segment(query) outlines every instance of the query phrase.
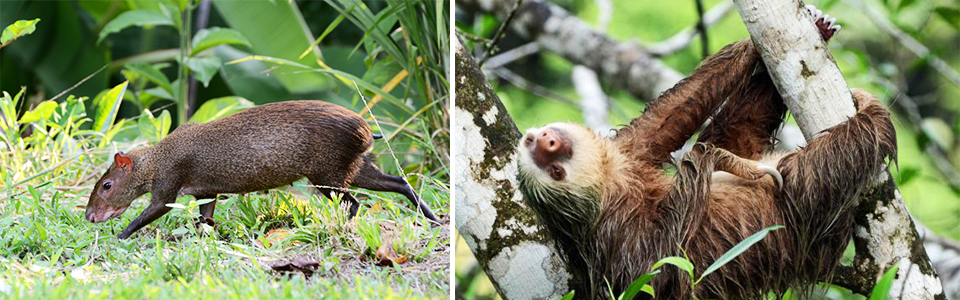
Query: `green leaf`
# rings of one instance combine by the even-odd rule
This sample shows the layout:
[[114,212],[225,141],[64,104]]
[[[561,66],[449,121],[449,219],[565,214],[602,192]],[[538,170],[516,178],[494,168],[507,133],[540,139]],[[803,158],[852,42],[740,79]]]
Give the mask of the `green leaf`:
[[[314,66],[316,61],[323,58],[318,55],[319,51],[311,51],[301,59],[300,55],[311,45],[313,35],[305,24],[304,17],[297,6],[288,1],[277,1],[273,3],[262,1],[212,0],[212,2],[229,27],[241,33],[252,45],[250,53],[280,58]],[[291,93],[309,93],[328,90],[332,88],[334,83],[326,76],[312,72],[295,72],[300,70],[296,68],[287,66],[282,66],[266,74],[259,74],[259,77],[272,77]]]
[[133,64],[128,64],[124,66],[128,70],[138,73],[165,90],[169,93],[172,93],[171,84],[168,78],[155,66],[143,63],[137,63]]
[[[654,270],[654,271],[640,276],[631,283],[618,298],[618,300],[629,300],[634,298],[638,293],[642,291],[645,286],[650,286],[646,284],[655,277],[654,276],[660,272],[659,270]],[[653,295],[652,293],[649,294]],[[652,292],[652,286],[651,289]]]
[[898,270],[899,263],[895,263],[890,269],[886,271],[875,287],[873,289],[870,296],[869,300],[885,300],[888,298],[889,292],[892,286],[894,278],[895,278]]
[[[176,235],[181,235],[185,234],[189,232],[189,230],[184,227],[180,227],[171,231],[171,234]],[[167,206],[169,206],[173,207],[173,205],[178,205],[182,207],[182,205],[176,204],[167,204]]]
[[392,57],[388,56],[374,62],[372,66],[363,74],[362,79],[371,83],[378,85],[382,85],[386,83],[399,73],[404,70],[403,66],[398,63]]
[[55,101],[44,101],[34,109],[26,113],[20,118],[19,122],[20,124],[39,121],[48,119],[55,111],[59,106]]
[[157,137],[157,141],[162,140],[168,133],[171,126],[171,118],[170,114],[168,110],[164,110],[158,118],[151,120],[154,126],[154,128]]
[[174,22],[163,13],[149,10],[136,10],[132,11],[128,11],[123,13],[106,24],[99,34],[99,37],[97,41],[98,44],[108,35],[112,33],[118,32],[128,27],[135,26],[164,25],[175,26]]
[[164,110],[159,117],[154,118],[154,117],[150,111],[145,109],[138,119],[138,127],[140,130],[143,137],[149,141],[153,142],[157,142],[163,139],[166,135],[171,125],[171,119],[168,111]]
[[93,130],[104,133],[113,125],[128,82],[126,81],[110,89],[98,102],[97,113]]
[[209,82],[216,73],[222,64],[222,61],[217,56],[209,56],[211,57],[199,58],[187,58],[185,64],[194,74],[199,81],[203,83],[204,87],[208,86]]
[[705,270],[698,281],[715,271],[747,250],[754,244],[760,241],[770,232],[785,227],[782,225],[775,225],[766,228],[748,237],[736,245],[724,254]]
[[647,284],[641,288],[641,292],[642,291],[650,295],[651,295],[652,298],[656,298],[655,290],[654,289],[651,285]]
[[690,274],[691,278],[693,277],[694,267],[692,263],[688,259],[681,257],[672,256],[668,257],[662,259],[653,265],[652,270],[656,270],[664,264],[668,264],[673,265],[685,271]]
[[938,15],[951,26],[952,26],[956,29],[960,29],[960,8],[955,8],[943,6],[939,6],[934,9],[935,13]]
[[208,100],[203,103],[196,111],[190,119],[189,122],[200,123],[205,123],[231,114],[244,109],[249,108],[254,106],[254,104],[248,100],[241,97],[233,96],[229,96]]
[[19,20],[10,25],[5,28],[0,36],[0,44],[6,44],[10,41],[14,40],[22,36],[30,34],[34,32],[36,28],[36,24],[41,20],[37,18],[33,20]]
[[251,46],[250,42],[241,34],[237,31],[232,29],[227,29],[216,27],[213,27],[201,30],[195,35],[191,44],[192,48],[190,56],[192,56],[202,51],[215,46],[223,44],[235,44]]

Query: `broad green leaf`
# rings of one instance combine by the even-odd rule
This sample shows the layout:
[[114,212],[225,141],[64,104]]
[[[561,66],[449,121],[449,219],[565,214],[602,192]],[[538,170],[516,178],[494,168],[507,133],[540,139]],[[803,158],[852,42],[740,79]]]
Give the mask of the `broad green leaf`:
[[97,113],[93,130],[101,133],[105,133],[112,126],[114,122],[125,91],[128,83],[127,80],[111,89],[98,102]]
[[129,70],[137,73],[154,83],[168,92],[172,93],[171,84],[168,78],[155,66],[143,63],[137,63],[133,64],[128,64],[124,67]]
[[9,42],[22,36],[30,34],[34,32],[36,28],[36,24],[41,20],[37,18],[33,20],[19,20],[10,25],[5,28],[0,36],[0,44],[5,44]]
[[187,9],[189,8],[190,0],[173,0],[174,3],[180,11],[181,13]]
[[122,118],[108,130],[98,144],[98,148],[102,148],[106,147],[120,131],[126,123],[127,119]]
[[575,291],[571,290],[571,291],[564,295],[560,300],[572,300],[575,294]]
[[[214,5],[229,27],[243,35],[249,41],[252,54],[270,56],[315,66],[315,61],[321,58],[318,51],[312,51],[306,56],[299,58],[302,51],[311,45],[313,35],[309,30],[299,9],[288,1],[277,1],[273,3],[261,1],[212,0]],[[292,93],[309,93],[327,90],[333,88],[333,82],[326,76],[310,72],[296,72],[303,70],[288,66],[282,66],[266,74],[258,74],[259,77],[273,77],[286,89]]]
[[[175,99],[172,93],[158,86],[153,88],[146,89],[142,92],[160,99],[166,99],[173,100]],[[148,107],[150,103],[143,103],[144,107]],[[140,100],[143,102],[143,99]],[[154,99],[154,101],[156,100],[158,99]]]
[[205,123],[231,114],[244,109],[249,108],[254,106],[254,104],[248,100],[241,97],[233,96],[228,96],[209,100],[203,103],[190,118],[189,122],[200,123]]
[[164,110],[159,117],[158,117],[150,121],[153,123],[155,132],[156,132],[157,141],[162,140],[168,133],[171,126],[171,118],[170,114],[168,110]]
[[651,285],[647,284],[646,284],[641,288],[641,292],[642,291],[650,295],[651,295],[652,298],[656,298],[656,294],[654,289]]
[[[95,44],[96,38],[87,36],[90,24],[81,20],[82,15],[76,9],[76,1],[14,1],[0,0],[0,29],[16,20],[25,16],[41,19],[43,24],[37,23],[37,30],[30,35],[19,38],[28,40],[10,42],[1,50],[5,56],[10,55],[23,63],[22,67],[38,77],[36,82],[41,82],[45,90],[51,92],[50,97],[72,87],[107,64],[108,48],[97,48]],[[93,76],[67,94],[90,96],[110,87],[108,80],[108,72],[104,71]],[[5,73],[0,81],[6,82],[9,74]]]
[[166,135],[171,125],[171,120],[169,112],[165,109],[160,116],[155,118],[150,111],[145,109],[138,120],[138,127],[141,132],[141,136],[147,140],[153,142],[157,142],[163,139]]
[[190,57],[186,59],[186,65],[194,74],[198,81],[202,82],[206,88],[214,75],[215,75],[222,64],[222,62],[217,56],[209,56],[211,57],[197,58]]
[[884,300],[888,299],[888,296],[894,280],[898,271],[899,263],[895,263],[890,269],[886,271],[872,291],[869,300]]
[[668,257],[662,259],[653,265],[652,270],[656,270],[660,267],[665,264],[669,264],[677,267],[685,271],[690,274],[691,278],[693,277],[694,267],[692,263],[688,259],[681,257],[672,256]]
[[223,44],[235,44],[251,46],[250,42],[237,31],[232,29],[227,29],[216,27],[199,30],[194,37],[192,42],[191,57],[202,51],[215,46]]
[[647,273],[643,275],[634,280],[624,291],[617,300],[630,300],[634,298],[638,293],[642,291],[645,286],[650,286],[646,284],[655,277],[660,271],[655,269],[653,272]]
[[128,11],[123,13],[106,24],[99,34],[99,37],[97,41],[98,44],[108,35],[112,33],[118,32],[128,27],[135,26],[160,25],[166,25],[175,26],[174,22],[164,14],[160,12],[148,10],[136,10],[132,11]]
[[748,237],[736,245],[725,253],[719,258],[702,273],[698,281],[715,271],[747,250],[754,244],[760,241],[771,231],[783,228],[785,227],[782,225],[775,225],[766,228]]
[[21,124],[25,123],[34,122],[47,119],[52,115],[59,106],[55,101],[44,101],[34,109],[24,114],[21,118],[19,122]]
[[399,73],[405,69],[391,57],[387,56],[374,62],[372,66],[363,74],[362,79],[371,83],[378,85],[382,85],[390,80]]

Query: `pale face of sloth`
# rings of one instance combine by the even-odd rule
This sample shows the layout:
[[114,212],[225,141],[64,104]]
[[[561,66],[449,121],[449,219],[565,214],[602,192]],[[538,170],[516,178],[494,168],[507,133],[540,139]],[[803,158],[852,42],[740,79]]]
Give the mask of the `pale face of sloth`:
[[542,188],[575,192],[590,189],[595,191],[602,181],[609,159],[607,154],[613,145],[609,139],[601,137],[588,129],[576,124],[568,123],[552,123],[542,127],[529,129],[519,142],[518,151],[520,155],[520,176]]

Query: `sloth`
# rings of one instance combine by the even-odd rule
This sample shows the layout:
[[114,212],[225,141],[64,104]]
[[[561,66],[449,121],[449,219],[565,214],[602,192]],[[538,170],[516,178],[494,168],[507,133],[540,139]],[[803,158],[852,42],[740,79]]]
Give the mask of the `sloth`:
[[[688,257],[700,273],[743,239],[769,226],[784,225],[691,288],[690,276],[674,267],[663,267],[650,283],[659,299],[689,299],[693,297],[723,299],[759,298],[770,293],[781,294],[791,287],[806,292],[818,280],[829,280],[852,234],[857,196],[874,177],[886,168],[886,159],[896,160],[896,136],[886,108],[865,90],[851,90],[857,113],[844,122],[822,132],[803,149],[793,152],[773,152],[774,135],[787,111],[753,44],[748,40],[731,44],[707,59],[690,75],[646,107],[644,113],[610,137],[602,137],[577,124],[555,123],[528,130],[519,142],[519,186],[524,198],[553,238],[575,278],[572,286],[582,298],[599,299],[620,293],[635,279],[648,272],[655,261],[668,256]],[[833,19],[808,6],[823,39],[828,40],[840,29]],[[670,155],[692,137],[708,118],[712,119],[700,133],[692,150],[675,161]],[[668,177],[665,168],[674,165],[676,174]]]

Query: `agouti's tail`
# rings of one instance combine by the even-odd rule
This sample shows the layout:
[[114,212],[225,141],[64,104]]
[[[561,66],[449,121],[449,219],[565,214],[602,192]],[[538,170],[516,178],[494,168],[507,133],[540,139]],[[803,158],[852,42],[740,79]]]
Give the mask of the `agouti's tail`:
[[383,138],[383,135],[376,134],[372,134],[373,139],[379,139]]

